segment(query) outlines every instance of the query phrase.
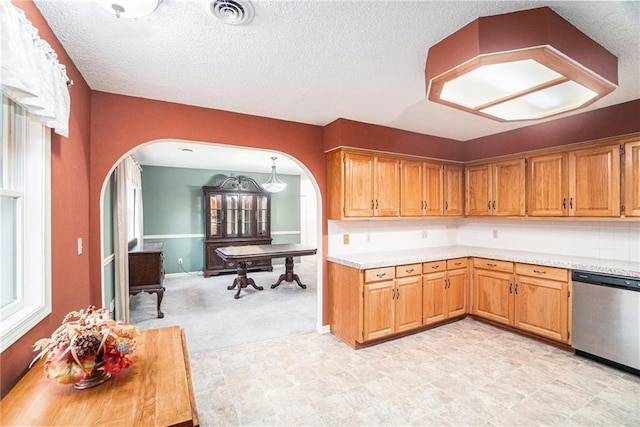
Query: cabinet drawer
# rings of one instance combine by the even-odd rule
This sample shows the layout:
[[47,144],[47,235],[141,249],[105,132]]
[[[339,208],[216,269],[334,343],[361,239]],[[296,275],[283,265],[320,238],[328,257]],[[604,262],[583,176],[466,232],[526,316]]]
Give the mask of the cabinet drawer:
[[474,268],[479,268],[487,270],[502,271],[512,273],[514,269],[514,263],[505,261],[494,260],[490,259],[478,258],[474,258]]
[[447,266],[447,270],[451,270],[463,268],[467,268],[468,264],[468,258],[455,258],[457,259],[453,259],[447,260],[446,264]]
[[568,281],[568,270],[562,268],[558,268],[535,265],[527,264],[522,264],[518,263],[516,266],[516,273],[520,275],[524,275],[534,277],[549,279],[549,280]]
[[422,274],[422,264],[411,264],[409,265],[396,266],[395,274],[396,278],[399,278],[409,276],[413,276]]
[[429,262],[423,263],[423,272],[424,274],[429,273],[443,271],[445,271],[447,262],[444,259],[440,261]]
[[365,270],[365,282],[374,282],[384,280],[393,279],[395,275],[395,267],[385,267],[381,268]]

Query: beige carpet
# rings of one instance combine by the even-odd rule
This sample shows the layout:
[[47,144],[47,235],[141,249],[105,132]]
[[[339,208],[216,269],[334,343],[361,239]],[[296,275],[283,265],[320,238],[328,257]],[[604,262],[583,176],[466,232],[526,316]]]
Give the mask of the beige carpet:
[[189,352],[194,353],[222,349],[244,344],[261,342],[275,338],[315,331],[317,322],[317,271],[315,257],[305,257],[294,269],[308,289],[302,289],[295,283],[284,282],[276,289],[269,288],[284,271],[284,265],[276,265],[273,272],[250,272],[248,276],[255,280],[256,284],[264,287],[264,291],[258,291],[250,287],[242,290],[240,299],[234,299],[235,290],[227,290],[227,286],[232,283],[235,275],[229,274],[204,278],[201,273],[168,275],[164,281],[165,293],[161,308],[165,315],[162,319],[156,317],[156,294],[141,293],[130,298],[130,322],[138,326],[141,330],[176,325],[182,326],[185,330]]

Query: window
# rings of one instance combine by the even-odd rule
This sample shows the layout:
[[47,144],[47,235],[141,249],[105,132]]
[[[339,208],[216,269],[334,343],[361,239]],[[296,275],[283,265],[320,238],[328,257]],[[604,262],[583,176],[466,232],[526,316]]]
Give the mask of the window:
[[0,129],[2,136],[2,148],[0,152],[0,351],[4,351],[51,312],[50,242],[50,132],[36,119],[19,106],[3,96]]

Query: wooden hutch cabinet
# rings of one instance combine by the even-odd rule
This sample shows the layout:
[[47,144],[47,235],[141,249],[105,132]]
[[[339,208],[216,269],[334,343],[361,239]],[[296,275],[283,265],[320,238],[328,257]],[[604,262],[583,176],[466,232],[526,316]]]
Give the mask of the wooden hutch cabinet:
[[[261,188],[253,179],[242,177],[227,177],[219,186],[203,186],[203,212],[205,232],[204,245],[204,276],[207,277],[221,273],[236,272],[237,268],[234,262],[227,262],[223,260],[215,253],[217,247],[247,245],[262,245],[271,244],[272,240],[270,230],[270,194]],[[271,259],[247,262],[247,271],[262,270],[272,271]]]

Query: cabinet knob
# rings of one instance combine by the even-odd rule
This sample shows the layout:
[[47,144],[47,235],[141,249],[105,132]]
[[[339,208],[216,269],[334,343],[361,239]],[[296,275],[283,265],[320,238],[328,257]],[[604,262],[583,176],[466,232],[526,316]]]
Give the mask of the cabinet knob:
[[439,264],[434,266],[430,267],[433,269],[438,269],[440,267]]
[[379,278],[380,278],[384,277],[386,274],[387,273],[379,273],[375,275]]
[[485,264],[490,267],[497,267],[497,264],[489,263]]
[[410,269],[406,269],[406,271],[405,269],[406,273],[410,273],[414,271],[414,269],[412,268]]
[[537,274],[544,274],[548,273],[546,271],[538,270],[534,269],[533,272]]

